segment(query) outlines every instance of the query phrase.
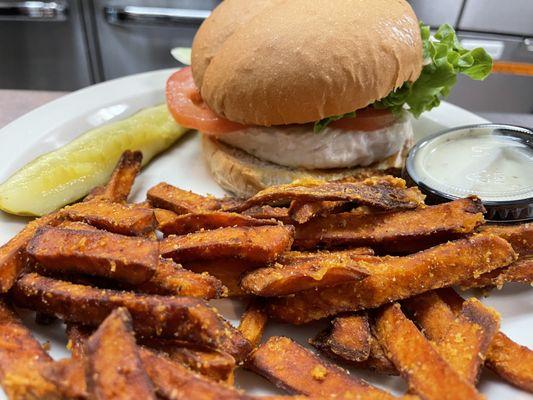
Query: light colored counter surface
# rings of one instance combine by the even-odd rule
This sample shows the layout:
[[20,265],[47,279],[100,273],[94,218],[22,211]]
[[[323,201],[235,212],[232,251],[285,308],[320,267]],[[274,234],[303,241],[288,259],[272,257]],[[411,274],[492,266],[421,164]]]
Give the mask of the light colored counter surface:
[[0,90],[0,128],[6,125],[10,122],[30,111],[42,105],[66,94],[66,92],[33,91],[23,90]]

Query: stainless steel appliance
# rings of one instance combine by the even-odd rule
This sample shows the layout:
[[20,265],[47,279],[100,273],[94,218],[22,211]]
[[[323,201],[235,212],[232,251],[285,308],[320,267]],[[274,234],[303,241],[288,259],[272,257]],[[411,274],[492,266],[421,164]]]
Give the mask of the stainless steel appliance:
[[94,0],[94,9],[96,25],[97,42],[100,50],[103,79],[110,79],[129,74],[179,65],[170,55],[171,47],[190,47],[194,36],[199,26],[219,2],[215,0],[151,0],[147,1],[131,0]]
[[445,23],[455,26],[460,18],[461,11],[463,7],[463,0],[440,0],[436,1],[426,0],[408,0],[408,1],[416,12],[418,18],[426,24],[435,27]]
[[57,1],[0,1],[0,88],[67,90],[72,90],[91,84],[94,80],[94,71],[92,70],[82,14],[82,0],[59,0]]

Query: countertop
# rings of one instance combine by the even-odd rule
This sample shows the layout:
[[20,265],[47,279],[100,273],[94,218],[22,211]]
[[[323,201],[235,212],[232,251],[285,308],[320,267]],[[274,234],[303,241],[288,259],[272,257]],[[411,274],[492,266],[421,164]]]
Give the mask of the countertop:
[[40,106],[68,93],[66,92],[61,92],[18,90],[0,90],[0,128],[6,125],[10,122],[30,111]]
[[[34,91],[20,90],[0,90],[0,128],[17,118],[37,107],[64,95],[68,93],[64,92]],[[490,121],[498,123],[506,123],[533,128],[533,114],[494,113],[484,113],[482,112],[478,114]]]

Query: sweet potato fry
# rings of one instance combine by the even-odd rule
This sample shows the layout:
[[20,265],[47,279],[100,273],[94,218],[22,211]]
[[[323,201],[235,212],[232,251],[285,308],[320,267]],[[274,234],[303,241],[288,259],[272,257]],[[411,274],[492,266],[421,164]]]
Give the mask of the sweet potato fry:
[[263,303],[260,300],[256,299],[250,302],[246,310],[242,316],[240,322],[238,329],[251,344],[253,348],[257,347],[261,342],[268,319]]
[[451,311],[457,314],[461,311],[463,306],[464,300],[453,288],[449,287],[445,287],[435,291],[443,301],[447,304]]
[[174,212],[177,214],[182,214],[212,211],[216,210],[220,208],[220,201],[210,196],[204,196],[180,189],[167,183],[162,182],[150,189],[147,194],[147,197],[150,203],[155,207],[166,209]]
[[302,225],[296,225],[295,238],[295,246],[299,248],[313,248],[317,246],[329,247],[344,246],[369,246],[387,253],[408,253],[427,248],[431,246],[460,236],[474,231],[483,221],[483,206],[478,198],[472,197],[414,210],[384,213],[369,213],[353,212],[334,214],[323,217],[318,217]]
[[79,203],[66,207],[59,212],[64,218],[74,221],[82,221],[101,229],[120,234],[132,236],[142,236],[154,230],[157,222],[155,218],[154,213],[151,209],[138,207],[131,205],[125,205],[118,203],[112,203],[104,201],[91,201]]
[[292,224],[292,220],[289,215],[289,209],[286,207],[274,207],[267,205],[263,206],[255,206],[250,208],[246,210],[240,214],[248,216],[258,219],[271,219],[276,220],[288,225]]
[[352,365],[358,368],[371,370],[378,373],[386,375],[399,375],[398,371],[394,365],[388,358],[386,354],[378,340],[373,333],[370,337],[370,353],[368,359],[360,362],[353,363]]
[[86,350],[85,346],[86,342],[92,333],[93,333],[94,329],[89,327],[73,324],[67,324],[66,332],[68,339],[67,348],[71,353],[73,358],[81,360],[86,356]]
[[83,201],[101,200],[120,203],[126,201],[129,195],[134,182],[141,169],[143,156],[141,151],[126,150],[121,156],[109,180],[105,186],[98,187],[92,190]]
[[161,241],[160,250],[162,256],[166,258],[172,258],[177,262],[219,259],[229,257],[237,258],[255,263],[267,263],[275,261],[280,254],[290,249],[292,243],[294,229],[290,226],[283,226],[238,227],[221,228],[216,230],[192,233],[184,236],[169,236]]
[[166,235],[174,234],[181,235],[202,230],[212,230],[224,227],[249,226],[277,225],[277,222],[272,220],[257,219],[244,215],[236,213],[216,211],[185,214],[177,216],[171,221],[166,221],[157,228]]
[[314,347],[323,352],[349,361],[358,362],[367,360],[370,356],[371,340],[372,335],[367,314],[360,314],[338,317],[333,320],[330,326],[320,333],[313,339],[310,342]]
[[319,257],[331,257],[335,260],[338,257],[343,257],[359,259],[362,256],[375,256],[373,249],[366,247],[356,247],[354,248],[332,251],[322,250],[318,250],[314,252],[300,251],[288,251],[282,254],[278,260],[278,261],[289,264],[307,261],[312,261]]
[[492,310],[484,306],[474,297],[463,303],[461,311],[456,317],[436,292],[430,292],[405,301],[405,306],[413,315],[416,321],[430,339],[432,338],[440,355],[465,381],[472,383],[476,383],[481,367],[490,344],[499,327],[499,316]]
[[498,332],[491,343],[486,358],[486,365],[504,379],[510,383],[526,391],[533,393],[533,351],[527,347],[519,345],[513,341],[502,332]]
[[363,205],[370,206],[386,210],[405,209],[414,209],[423,203],[424,197],[417,188],[404,188],[405,183],[401,179],[393,178],[398,181],[402,181],[404,185],[399,185],[396,181],[392,182],[378,178],[371,178],[357,182],[300,181],[290,184],[274,186],[261,191],[241,204],[230,208],[226,211],[243,211],[254,206],[270,205],[278,203],[294,201],[314,202],[319,201],[348,201]]
[[188,270],[175,263],[169,259],[159,259],[158,265],[153,276],[147,281],[135,287],[136,291],[149,294],[168,295],[187,296],[208,299],[218,298],[226,295],[227,290],[219,279],[206,273],[199,274]]
[[509,264],[517,258],[509,243],[499,237],[481,234],[440,245],[418,253],[403,257],[377,257],[361,256],[361,263],[371,271],[370,276],[361,281],[344,284],[318,290],[310,290],[287,297],[272,299],[269,305],[269,314],[279,320],[299,324],[337,314],[344,311],[353,311],[377,307],[386,303],[407,298],[430,290],[452,285],[469,278]]
[[235,359],[227,353],[216,349],[211,349],[193,344],[181,341],[158,339],[150,339],[141,343],[150,348],[166,354],[172,360],[182,364],[199,373],[211,379],[228,383],[233,383],[233,373],[236,365]]
[[335,181],[342,182],[357,182],[362,181],[366,179],[372,178],[377,181],[382,180],[394,183],[400,187],[405,187],[405,181],[402,179],[395,179],[401,177],[401,171],[398,171],[398,168],[376,169],[378,168],[358,168],[358,172],[351,175],[340,178]]
[[45,226],[54,226],[59,224],[63,219],[57,212],[34,220],[27,224],[21,231],[5,244],[0,247],[0,293],[5,293],[10,289],[20,273],[25,267],[27,258],[25,252],[25,248],[38,229]]
[[274,265],[252,271],[244,276],[241,282],[241,287],[247,292],[262,296],[280,296],[292,294],[309,289],[332,286],[341,283],[359,281],[369,276],[369,271],[356,259],[352,259],[354,255],[368,254],[368,249],[363,249],[360,252],[356,250],[349,251],[306,253],[300,253],[296,252],[283,254]]
[[250,346],[246,339],[202,300],[188,297],[145,295],[128,292],[100,289],[87,286],[74,284],[41,276],[34,272],[20,277],[13,289],[13,298],[19,306],[56,315],[65,321],[93,326],[100,324],[116,307],[126,307],[132,315],[135,331],[142,336],[155,336],[176,338],[224,350],[240,361],[250,351]]
[[117,308],[105,319],[97,330],[87,341],[87,357],[86,366],[87,388],[91,398],[104,400],[111,399],[157,399],[152,383],[144,369],[133,334],[131,316],[125,308]]
[[224,195],[223,197],[218,199],[219,200],[220,208],[224,209],[236,206],[241,204],[245,199],[241,197],[235,197],[231,195]]
[[331,326],[317,335],[315,338],[310,340],[310,344],[329,357],[333,359],[347,363],[354,367],[362,369],[368,369],[381,374],[392,375],[398,375],[398,372],[392,363],[387,358],[381,346],[371,331],[371,327],[366,313],[361,315],[353,315],[338,317],[333,320]]
[[49,381],[54,384],[61,395],[66,399],[83,400],[88,399],[89,395],[87,388],[85,374],[85,369],[83,363],[73,357],[69,359],[63,359],[48,363],[40,367],[41,374]]
[[175,347],[170,352],[170,358],[181,363],[211,379],[232,384],[234,379],[234,370],[236,366],[235,359],[230,355],[224,352],[203,348],[196,346],[185,346],[183,347]]
[[304,348],[287,337],[272,337],[252,353],[249,360],[249,367],[279,387],[291,393],[301,394],[319,398],[333,397],[337,399],[393,399],[393,396],[364,382],[350,375],[340,368],[324,361],[310,351]]
[[[317,216],[323,216],[344,211],[348,211],[355,206],[353,203],[342,201],[325,201],[311,202],[293,201],[290,206],[288,212],[292,221],[302,224]],[[368,178],[376,178],[379,176],[384,177],[391,174],[381,170],[375,170],[360,174],[355,176],[339,179],[333,181],[342,183],[351,182],[360,182]],[[392,177],[382,178],[391,183],[395,181]],[[404,182],[399,180],[400,184],[398,187],[405,187]]]
[[506,240],[512,245],[514,250],[518,253],[519,257],[517,261],[507,267],[484,274],[480,276],[460,283],[461,289],[465,289],[488,287],[496,287],[501,288],[506,282],[515,282],[529,284],[533,284],[533,223],[524,223],[526,224],[506,225],[489,225],[480,227],[479,230],[482,232],[496,235]]
[[142,347],[140,349],[141,358],[149,376],[152,380],[156,389],[157,395],[164,399],[181,400],[188,400],[192,399],[205,400],[252,400],[253,398],[230,386],[213,380],[192,371],[188,368],[173,361],[163,355]]
[[499,274],[494,283],[495,286],[500,287],[505,283],[510,282],[515,282],[529,284],[529,285],[533,284],[533,256],[525,256],[518,259],[518,260],[511,264],[500,274]]
[[[421,330],[422,330],[426,337],[434,342],[439,342],[444,338],[449,328],[455,321],[456,315],[441,297],[439,294],[443,290],[450,291],[454,289],[449,288],[427,292],[408,299],[403,302],[403,307],[411,316]],[[463,301],[461,301],[457,314],[461,311]]]
[[480,227],[480,232],[488,233],[496,235],[510,242],[516,252],[520,256],[533,256],[533,223],[523,223],[525,224],[507,225],[488,225]]
[[189,262],[184,265],[185,268],[196,273],[206,273],[220,280],[227,289],[227,297],[242,297],[247,295],[240,286],[241,278],[245,272],[249,271],[258,267],[256,263],[251,263],[245,260],[226,258],[226,259]]
[[57,228],[66,229],[86,231],[100,231],[99,229],[95,227],[84,222],[78,221],[71,221],[67,220],[62,222],[56,226]]
[[[533,350],[514,342],[501,332],[497,332],[493,339],[486,354],[485,365],[491,369],[508,382],[522,389],[533,392]],[[438,297],[426,296],[423,301],[417,303],[418,310],[415,316],[419,325],[423,328],[427,336],[433,340],[440,340],[449,325],[454,321],[456,313],[460,312],[464,300],[451,289],[438,290]]]
[[353,206],[351,203],[342,201],[329,201],[307,202],[293,201],[290,206],[289,211],[289,215],[291,219],[299,224],[305,223],[317,216],[323,216],[342,211],[347,211]]
[[487,351],[492,340],[499,329],[499,315],[493,310],[486,307],[475,298],[471,298],[464,303],[461,313],[449,327],[446,333],[437,344],[437,349],[439,353],[450,366],[466,381],[475,384],[479,376],[480,370],[484,362]]
[[173,220],[178,217],[178,214],[177,214],[172,211],[160,208],[153,208],[154,213],[157,221],[157,229],[160,230],[161,226],[162,226],[168,223],[172,223]]
[[[86,231],[103,231],[107,232],[107,231],[100,229],[96,227],[80,221],[71,221],[67,220],[57,225],[58,228],[67,229]],[[149,239],[153,241],[157,240],[157,236],[155,231],[148,231],[143,234],[139,236]]]
[[55,385],[46,379],[40,372],[40,367],[53,362],[50,357],[22,323],[11,308],[0,300],[0,382],[9,399],[61,399],[60,395]]
[[466,280],[460,283],[459,286],[464,290],[475,288],[494,287],[501,288],[506,283],[513,282],[526,284],[530,285],[533,284],[533,256],[523,256],[508,266],[483,274],[479,277]]
[[102,231],[96,231],[64,229],[47,227],[39,229],[27,246],[27,253],[43,267],[51,272],[72,274],[77,273],[104,277],[132,284],[139,284],[150,279],[156,270],[159,258],[159,247],[158,243],[144,238],[124,236]]
[[424,399],[461,399],[470,400],[483,398],[476,390],[474,386],[463,379],[438,353],[431,344],[416,327],[413,322],[406,318],[401,309],[399,304],[395,303],[384,307],[377,315],[375,329],[378,340],[385,349],[388,356],[400,372],[403,377],[408,380],[411,390]]

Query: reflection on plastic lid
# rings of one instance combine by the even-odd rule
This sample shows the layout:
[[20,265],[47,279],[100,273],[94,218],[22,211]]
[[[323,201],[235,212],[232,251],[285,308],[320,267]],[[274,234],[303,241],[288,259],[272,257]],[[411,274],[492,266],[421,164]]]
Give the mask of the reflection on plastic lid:
[[484,124],[455,128],[429,137],[416,144],[410,153],[407,163],[407,173],[412,180],[437,200],[454,199],[476,194],[488,209],[489,219],[506,220],[529,219],[533,217],[533,130],[506,125]]

